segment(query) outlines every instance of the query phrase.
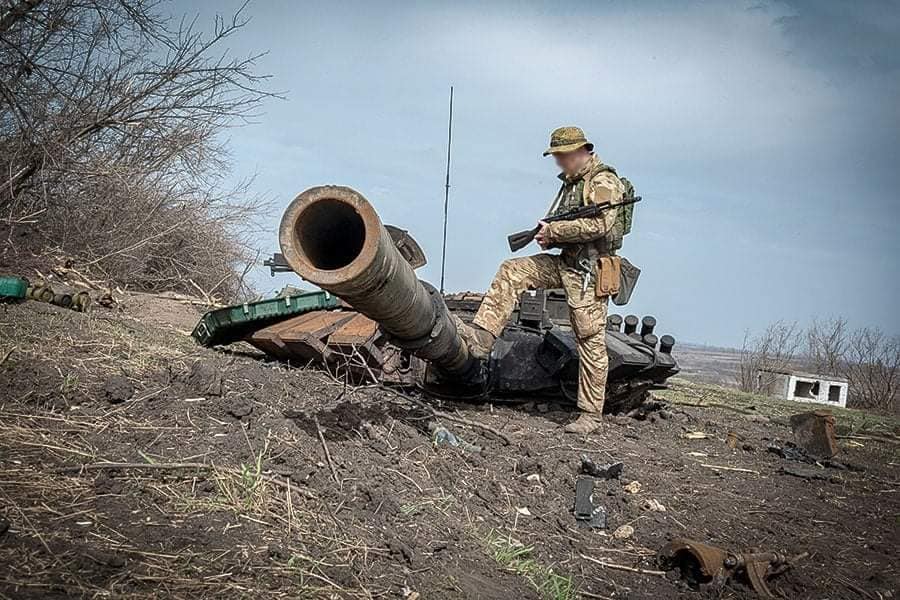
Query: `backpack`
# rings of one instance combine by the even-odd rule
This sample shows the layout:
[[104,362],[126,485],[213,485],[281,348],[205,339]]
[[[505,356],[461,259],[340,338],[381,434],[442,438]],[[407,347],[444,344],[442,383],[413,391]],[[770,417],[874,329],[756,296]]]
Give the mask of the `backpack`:
[[[622,200],[629,200],[635,198],[635,190],[633,185],[627,178],[619,176],[614,167],[601,163],[590,174],[591,179],[598,174],[602,172],[610,172],[620,180],[624,187]],[[617,222],[617,226],[620,227],[623,236],[631,232],[633,220],[633,215],[635,204],[633,203],[618,209]]]

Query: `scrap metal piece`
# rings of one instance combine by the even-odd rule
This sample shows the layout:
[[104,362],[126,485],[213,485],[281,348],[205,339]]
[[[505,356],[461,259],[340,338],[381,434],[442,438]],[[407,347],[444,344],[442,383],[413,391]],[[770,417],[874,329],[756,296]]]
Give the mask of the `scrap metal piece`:
[[575,519],[582,525],[594,529],[606,529],[607,525],[607,514],[605,509],[602,505],[596,504],[593,497],[594,485],[593,479],[586,477],[581,477],[576,482],[576,488],[574,510]]
[[815,411],[802,413],[791,416],[790,421],[795,441],[799,447],[803,449],[811,456],[818,459],[829,459],[836,455],[839,450],[835,435],[835,418],[829,410],[817,410]]
[[793,564],[809,554],[803,553],[791,558],[781,553],[748,551],[741,553],[733,553],[698,541],[685,538],[677,538],[664,546],[659,552],[660,565],[666,570],[680,569],[683,577],[693,586],[705,584],[720,588],[729,580],[733,578],[743,579],[760,595],[766,598],[775,598],[768,585],[768,579],[783,572]]
[[623,471],[624,463],[620,462],[601,464],[596,463],[586,455],[582,453],[581,458],[581,472],[591,476],[609,480],[619,478]]
[[680,567],[682,571],[682,576],[686,578],[690,584],[702,584],[718,582],[724,583],[726,576],[725,560],[729,556],[725,551],[713,546],[685,538],[676,538],[666,545],[659,552],[660,560],[664,568],[669,569]]
[[385,228],[391,237],[395,246],[401,255],[410,265],[413,269],[417,269],[427,264],[427,260],[423,251],[415,239],[410,235],[408,231],[392,225],[385,224]]

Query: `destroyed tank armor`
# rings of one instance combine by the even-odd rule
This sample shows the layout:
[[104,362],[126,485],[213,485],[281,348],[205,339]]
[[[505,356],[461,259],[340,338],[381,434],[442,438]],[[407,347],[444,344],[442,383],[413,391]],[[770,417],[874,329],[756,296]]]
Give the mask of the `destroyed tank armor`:
[[[465,322],[473,317],[482,295],[468,293],[443,296],[432,286],[416,278],[415,269],[425,264],[425,257],[415,240],[403,229],[383,225],[371,204],[355,190],[340,186],[318,186],[300,193],[286,209],[279,228],[280,253],[267,263],[273,272],[290,270],[344,302],[337,308],[312,311],[267,325],[245,336],[245,340],[278,359],[317,363],[333,373],[360,381],[417,386],[435,395],[464,399],[521,400],[540,395],[555,395],[573,402],[577,393],[578,356],[564,294],[559,290],[530,290],[521,296],[515,311],[485,362],[472,357],[458,330],[455,315]],[[646,398],[650,390],[665,388],[667,378],[679,371],[672,353],[674,338],[665,335],[657,339],[655,318],[609,315],[606,332],[609,367],[605,412],[631,411]]]

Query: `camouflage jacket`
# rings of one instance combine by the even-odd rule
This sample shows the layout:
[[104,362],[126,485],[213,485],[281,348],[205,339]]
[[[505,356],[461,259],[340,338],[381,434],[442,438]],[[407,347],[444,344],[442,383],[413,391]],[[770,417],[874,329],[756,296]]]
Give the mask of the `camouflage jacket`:
[[[607,211],[598,217],[553,222],[548,225],[550,246],[563,248],[563,257],[572,265],[576,264],[580,258],[588,258],[590,253],[588,246],[593,246],[597,256],[606,256],[614,254],[622,245],[623,231],[617,214],[620,210],[613,209]],[[603,204],[608,203],[615,204],[622,201],[626,188],[614,171],[599,160],[596,155],[592,155],[587,164],[577,173],[569,178],[560,173],[559,177],[563,182],[548,216],[559,214],[593,203]]]

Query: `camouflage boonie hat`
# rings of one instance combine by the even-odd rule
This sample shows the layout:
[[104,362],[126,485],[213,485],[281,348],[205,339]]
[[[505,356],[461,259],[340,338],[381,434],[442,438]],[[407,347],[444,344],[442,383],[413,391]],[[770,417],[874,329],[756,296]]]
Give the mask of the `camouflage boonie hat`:
[[582,128],[571,126],[564,126],[556,129],[551,133],[550,146],[543,154],[545,157],[551,154],[569,152],[576,150],[585,145],[589,151],[593,150],[593,144],[587,140]]

